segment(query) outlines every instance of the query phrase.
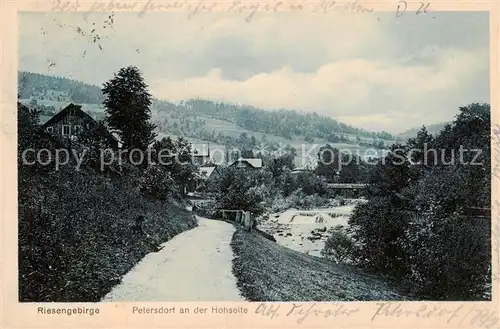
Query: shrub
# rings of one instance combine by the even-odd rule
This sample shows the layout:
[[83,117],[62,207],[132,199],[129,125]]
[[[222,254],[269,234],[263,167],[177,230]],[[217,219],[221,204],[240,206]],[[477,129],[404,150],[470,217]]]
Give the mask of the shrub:
[[488,241],[489,233],[485,230],[481,230],[482,223],[474,221],[459,215],[453,215],[437,220],[430,215],[416,217],[412,222],[405,236],[409,255],[409,271],[406,281],[412,288],[414,292],[440,299],[451,300],[476,300],[481,298],[485,292],[486,285],[489,280],[490,248]]
[[348,222],[351,227],[358,246],[355,251],[355,257],[358,264],[364,266],[402,278],[407,273],[407,264],[405,250],[402,246],[401,238],[404,236],[408,223],[408,219],[406,215],[395,207],[389,198],[383,197],[379,197],[372,199],[369,203],[358,205],[354,210]]
[[315,174],[311,172],[300,173],[297,177],[297,185],[301,188],[304,193],[308,195],[312,195],[317,194],[321,196],[325,196],[327,194],[327,190],[326,183],[319,177]]
[[311,208],[324,206],[328,204],[329,200],[316,194],[314,195],[307,195],[300,189],[296,189],[286,200],[287,208],[306,209],[311,209]]
[[168,172],[160,166],[156,165],[151,165],[146,168],[141,174],[139,182],[139,188],[141,192],[148,196],[161,200],[166,200],[169,195],[170,194],[177,190],[175,183],[171,176],[169,172]]
[[285,197],[287,197],[293,193],[299,186],[296,177],[291,174],[291,170],[287,168],[285,168],[280,176],[276,178],[276,184],[278,189],[282,192]]
[[263,192],[260,173],[250,172],[234,168],[225,168],[217,182],[218,189],[218,193],[216,197],[217,208],[222,209],[228,209],[249,211],[255,215],[261,214],[264,210],[264,209],[261,203],[264,201],[262,193]]
[[218,208],[217,207],[217,203],[213,201],[205,201],[203,202],[195,202],[193,206],[193,212],[202,217],[208,218],[212,219],[221,218],[222,216]]
[[119,180],[82,171],[61,170],[40,175],[29,175],[24,171],[20,171],[19,192],[19,254],[19,300],[25,302],[98,302],[143,256],[152,251],[151,247],[146,241],[134,238],[131,228],[134,218],[141,214],[146,216],[145,231],[158,241],[166,241],[182,231],[196,226],[196,221],[190,213],[170,203],[143,197],[137,186],[126,177]]
[[[446,126],[434,139],[424,128],[402,148],[404,152],[416,147],[420,149],[427,144],[428,148],[448,151],[439,159],[430,157],[430,161],[410,166],[407,161],[404,165],[397,165],[391,160],[397,156],[396,151],[386,157],[386,164],[380,162],[373,168],[368,203],[359,205],[355,210],[349,222],[353,227],[355,239],[359,245],[355,250],[358,264],[371,267],[393,276],[410,287],[417,293],[426,298],[445,300],[476,300],[488,295],[489,283],[491,274],[490,221],[482,219],[474,214],[474,208],[490,208],[490,161],[490,105],[473,104],[462,108],[453,123]],[[463,148],[481,150],[475,164],[471,163],[474,151],[462,157]],[[450,161],[451,156],[460,152],[461,162]]]
[[458,167],[452,167],[435,168],[412,186],[402,191],[402,197],[411,200],[407,202],[418,210],[410,217],[410,222],[403,238],[405,248],[409,256],[408,263],[409,272],[405,280],[416,292],[440,299],[449,299],[471,300],[479,298],[484,294],[489,280],[490,253],[490,222],[468,216],[464,210],[464,205],[469,201],[470,195],[468,191],[469,184],[464,177],[464,168]]
[[320,253],[326,258],[331,259],[338,263],[342,263],[350,261],[351,257],[352,257],[354,244],[353,240],[342,227],[336,227],[326,241],[323,249]]

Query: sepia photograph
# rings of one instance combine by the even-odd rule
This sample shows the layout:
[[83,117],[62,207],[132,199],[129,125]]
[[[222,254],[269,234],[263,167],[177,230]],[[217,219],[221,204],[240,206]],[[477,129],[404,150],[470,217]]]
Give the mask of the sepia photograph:
[[[216,12],[112,11],[18,12],[17,79],[17,153],[18,299],[20,303],[195,302],[492,301],[491,181],[490,12],[426,11],[371,11],[356,3],[356,11],[327,13],[317,12]],[[239,313],[240,308],[219,308],[216,313]]]

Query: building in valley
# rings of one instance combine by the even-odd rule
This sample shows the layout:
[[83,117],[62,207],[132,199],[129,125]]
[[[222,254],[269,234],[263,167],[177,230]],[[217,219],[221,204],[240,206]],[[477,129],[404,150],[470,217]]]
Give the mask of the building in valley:
[[230,164],[229,167],[243,168],[248,169],[261,169],[263,165],[262,164],[262,159],[258,158],[239,158],[239,159]]
[[[41,129],[50,134],[59,138],[73,140],[82,130],[94,128],[99,123],[82,110],[82,106],[71,103],[41,125]],[[111,148],[116,149],[120,147],[119,137],[103,127],[103,137],[106,138]]]

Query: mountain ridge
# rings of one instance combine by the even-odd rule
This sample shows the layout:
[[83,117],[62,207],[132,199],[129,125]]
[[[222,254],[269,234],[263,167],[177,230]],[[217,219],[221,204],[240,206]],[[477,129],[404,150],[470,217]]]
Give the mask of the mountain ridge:
[[[248,105],[239,105],[202,99],[189,99],[176,104],[170,101],[153,98],[152,111],[177,118],[182,116],[203,117],[231,122],[242,128],[252,131],[277,135],[291,140],[294,136],[304,136],[306,140],[312,141],[316,137],[332,142],[339,142],[347,135],[355,136],[357,141],[368,140],[379,140],[392,141],[398,138],[386,131],[372,132],[345,124],[332,118],[313,113],[305,113],[294,110],[284,109],[263,109]],[[46,101],[62,101],[89,104],[102,104],[104,97],[100,87],[75,80],[62,77],[24,71],[18,71],[18,92],[21,99],[34,99]]]
[[[447,124],[451,124],[453,122],[451,121],[447,121],[445,122],[437,123],[435,124],[425,125],[425,127],[429,134],[436,136]],[[396,135],[396,136],[400,137],[404,139],[412,138],[416,136],[418,132],[422,127],[422,126],[418,127],[414,127]]]

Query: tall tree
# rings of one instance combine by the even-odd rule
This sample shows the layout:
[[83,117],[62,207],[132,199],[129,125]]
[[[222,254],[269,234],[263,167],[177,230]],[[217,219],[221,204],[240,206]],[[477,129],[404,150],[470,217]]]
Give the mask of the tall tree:
[[112,79],[104,84],[103,93],[105,97],[104,103],[108,116],[107,120],[110,127],[118,130],[123,143],[123,147],[128,150],[137,149],[145,150],[154,141],[156,134],[154,131],[155,125],[150,122],[152,97],[148,90],[141,73],[137,67],[133,66],[128,66],[119,70]]

